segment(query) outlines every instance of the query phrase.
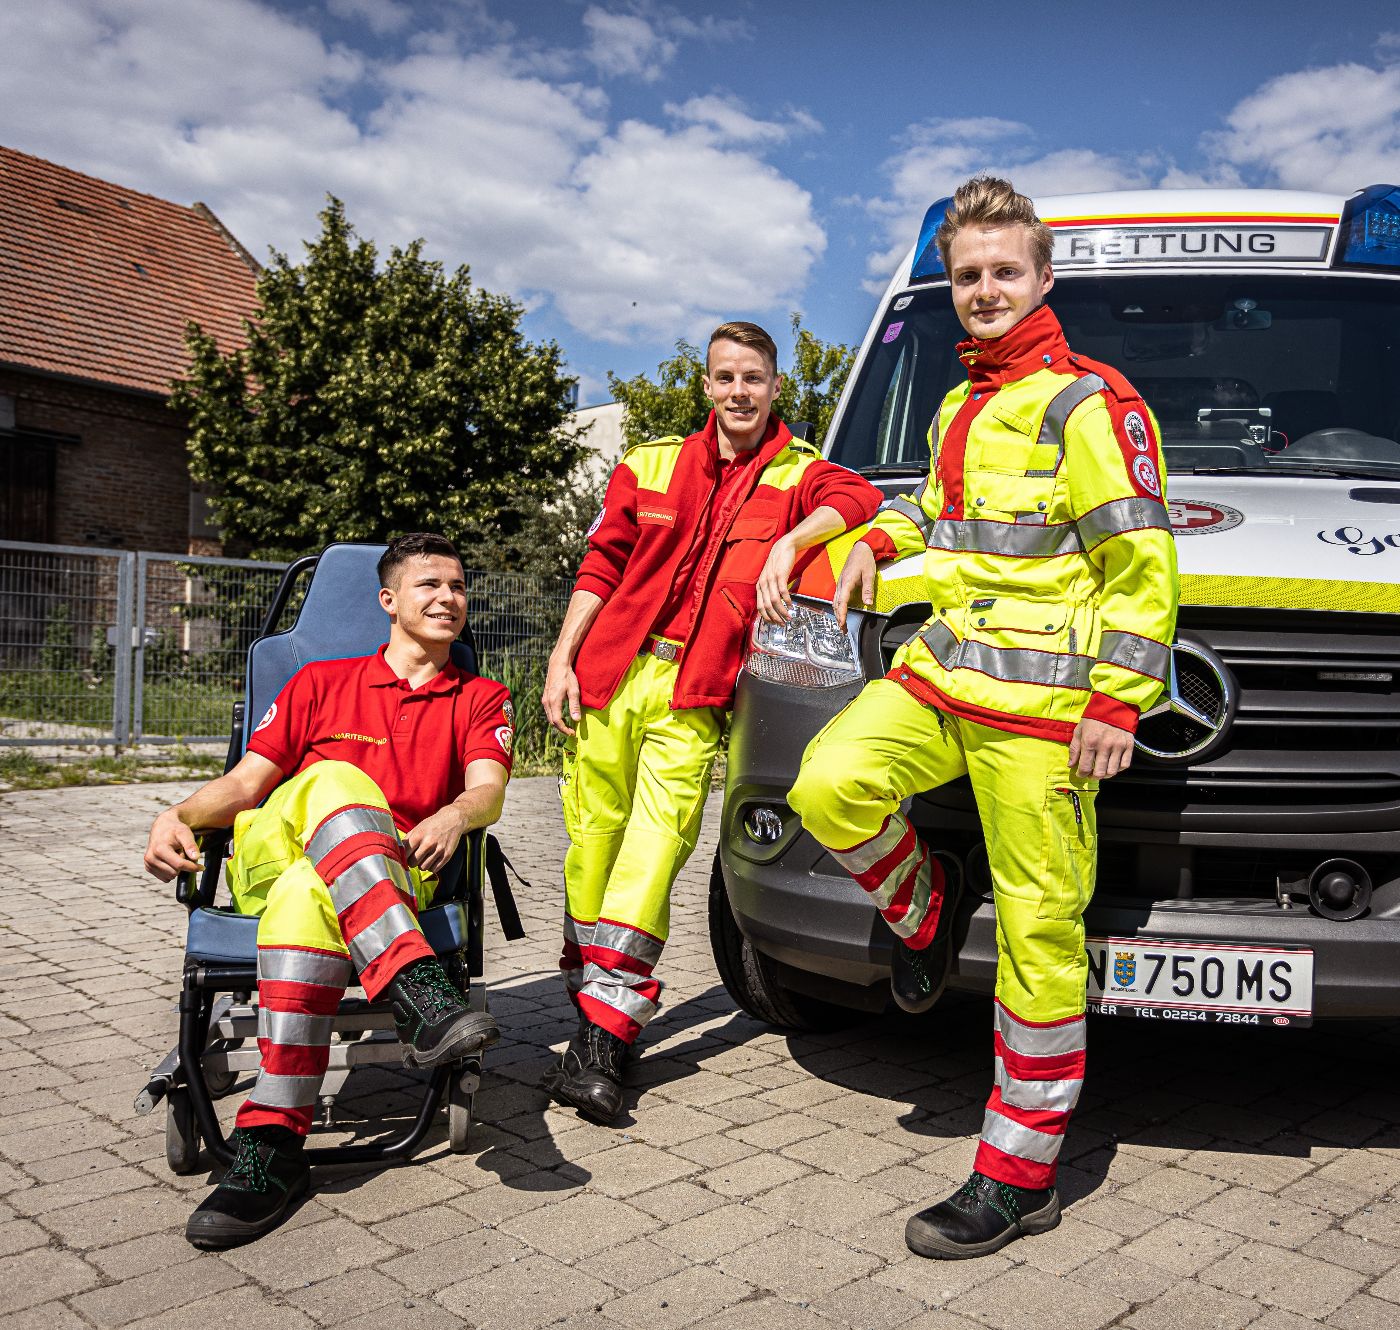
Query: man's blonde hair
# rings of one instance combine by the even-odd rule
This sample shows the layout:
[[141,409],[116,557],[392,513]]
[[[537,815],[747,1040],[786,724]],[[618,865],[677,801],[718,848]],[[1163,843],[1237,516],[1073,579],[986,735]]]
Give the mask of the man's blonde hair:
[[953,238],[963,228],[969,226],[989,227],[1024,226],[1029,232],[1032,257],[1037,272],[1042,272],[1050,264],[1055,239],[1049,227],[1037,216],[1031,199],[1017,192],[1008,180],[988,175],[978,175],[959,186],[936,234],[936,240],[945,269],[951,274],[950,249]]
[[710,337],[706,352],[706,372],[709,372],[710,351],[717,341],[733,341],[744,347],[759,351],[768,359],[773,375],[777,374],[777,347],[772,337],[759,325],[744,321],[731,321],[718,326]]

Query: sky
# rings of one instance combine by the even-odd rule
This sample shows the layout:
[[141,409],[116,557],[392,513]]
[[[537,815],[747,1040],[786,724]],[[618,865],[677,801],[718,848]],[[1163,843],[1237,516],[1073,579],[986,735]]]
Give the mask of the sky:
[[653,373],[680,337],[701,343],[727,317],[761,321],[786,352],[792,313],[826,341],[859,342],[893,266],[915,239],[924,209],[978,169],[1008,174],[1025,193],[1244,184],[1340,192],[1400,178],[1400,13],[1392,0],[1354,0],[1326,11],[1291,0],[1061,2],[954,6],[938,0],[734,0],[727,5],[632,0],[9,0],[0,6],[0,143],[180,203],[205,202],[260,260],[273,248],[298,259],[329,193],[341,198],[356,229],[386,252],[422,236],[429,256],[522,303],[526,336],[560,343],[585,405],[608,400],[607,374]]

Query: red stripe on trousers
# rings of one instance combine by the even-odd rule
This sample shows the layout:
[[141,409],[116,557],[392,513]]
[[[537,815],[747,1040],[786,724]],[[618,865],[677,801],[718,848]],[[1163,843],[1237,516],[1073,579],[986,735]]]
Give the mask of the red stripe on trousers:
[[[344,990],[340,987],[283,980],[264,980],[258,984],[259,1002],[267,1010],[319,1016],[335,1015]],[[258,1037],[261,1066],[273,1075],[324,1075],[329,1060],[329,1041],[321,1045],[279,1045],[264,1037]],[[283,1126],[303,1136],[309,1133],[315,1103],[291,1108],[262,1105],[248,1098],[238,1110],[235,1126]],[[294,954],[307,950],[322,955],[339,955],[310,948],[260,948],[260,950]]]
[[916,931],[906,942],[907,946],[915,950],[921,950],[931,944],[939,922],[946,890],[946,877],[943,867],[937,857],[930,854],[930,900],[924,919]]
[[578,1006],[585,1017],[593,1024],[607,1030],[629,1045],[634,1044],[642,1027],[630,1017],[590,995],[581,993],[577,997]]
[[[912,853],[915,847],[916,837],[912,825],[906,822],[905,829],[894,848],[881,859],[867,872],[853,875],[857,883],[867,892],[875,891],[904,859]],[[886,818],[886,826],[890,819]]]
[[1018,1024],[1033,1029],[1047,1029],[1082,1022],[1086,1019],[1083,1014],[1078,1014],[1043,1022],[1034,1021],[1020,1016],[997,997],[994,1002],[1012,1020]]
[[1046,1056],[1038,1056],[1019,1053],[1007,1046],[1001,1034],[994,1033],[994,1050],[1004,1061],[1008,1074],[1019,1080],[1082,1080],[1084,1076],[1086,1055],[1084,1050]]
[[[360,981],[370,999],[375,999],[403,967],[411,962],[434,954],[420,931],[416,928],[403,932],[377,957],[360,971]],[[388,879],[383,879],[337,916],[343,934],[348,946],[363,932],[377,923],[386,912],[398,904],[406,904],[416,918],[416,909]]]
[[653,973],[655,966],[626,953],[594,945],[585,949],[586,960],[608,971],[629,973],[646,977]]
[[339,842],[313,865],[318,875],[329,885],[349,867],[361,859],[374,854],[382,854],[389,859],[406,867],[403,851],[397,840],[377,831],[370,831],[355,834]]
[[570,970],[582,968],[585,962],[583,951],[578,944],[566,939],[563,943],[559,965],[560,970]]
[[1033,1190],[1041,1190],[1054,1185],[1057,1169],[1056,1162],[1047,1164],[1023,1159],[1007,1154],[983,1141],[979,1143],[973,1166],[975,1170],[985,1176],[1010,1185]]
[[1047,1135],[1064,1136],[1071,1114],[1065,1110],[1029,1109],[1008,1104],[1003,1101],[998,1087],[994,1086],[987,1101],[987,1108],[1017,1123]]

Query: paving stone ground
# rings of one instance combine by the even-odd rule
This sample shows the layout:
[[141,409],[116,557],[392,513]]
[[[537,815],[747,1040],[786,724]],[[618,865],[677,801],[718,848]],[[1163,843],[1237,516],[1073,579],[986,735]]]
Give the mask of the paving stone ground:
[[[506,1036],[489,1056],[469,1155],[450,1155],[441,1126],[407,1167],[320,1173],[314,1192],[277,1236],[225,1254],[196,1253],[181,1228],[212,1176],[174,1177],[165,1166],[163,1114],[134,1117],[132,1099],[173,1041],[184,915],[168,891],[142,874],[138,855],[150,817],[184,790],[168,784],[0,795],[0,1326],[474,1327],[513,1330],[561,1323],[579,1330],[664,1330],[699,1323],[725,1330],[967,1330],[1288,1329],[1391,1330],[1400,1324],[1400,1126],[1394,1082],[1398,1030],[1386,1024],[1283,1032],[1091,1022],[1088,1086],[1064,1151],[1061,1228],[976,1262],[932,1263],[909,1255],[901,1238],[907,1213],[947,1194],[968,1172],[991,1072],[989,1003],[954,996],[926,1019],[867,1019],[833,1034],[787,1034],[735,1013],[709,957],[704,903],[718,811],[677,890],[665,1009],[645,1036],[628,1113],[610,1129],[548,1104],[532,1083],[573,1024],[554,973],[564,836],[552,779],[513,783],[500,837],[531,888],[519,891],[529,939],[487,946],[492,996]],[[403,1112],[403,1076],[365,1072],[347,1087],[348,1107],[373,1114]]]

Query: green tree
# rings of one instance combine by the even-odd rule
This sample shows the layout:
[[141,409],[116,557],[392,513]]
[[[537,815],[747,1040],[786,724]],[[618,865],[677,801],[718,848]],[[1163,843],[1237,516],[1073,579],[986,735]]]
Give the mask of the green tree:
[[392,250],[381,267],[374,244],[357,236],[340,202],[332,197],[320,217],[322,230],[299,265],[276,253],[258,281],[259,307],[246,348],[226,354],[195,324],[187,332],[192,368],[173,388],[172,405],[189,417],[191,474],[215,490],[211,503],[226,543],[261,557],[284,558],[320,548],[334,539],[381,539],[406,530],[437,530],[457,540],[511,537],[528,512],[549,500],[577,462],[581,446],[567,427],[569,378],[556,343],[526,343],[519,332],[520,305],[472,285],[466,266],[447,277],[441,264],[422,257],[422,240]]
[[[667,435],[687,435],[702,426],[711,407],[701,385],[705,369],[703,349],[681,339],[676,344],[676,355],[660,363],[654,380],[642,374],[625,381],[609,373],[609,384],[614,400],[624,403],[623,433],[628,445]],[[815,427],[815,442],[821,444],[855,358],[855,349],[839,343],[825,343],[801,325],[800,314],[790,317],[794,343],[790,367],[779,366],[785,381],[773,408],[786,422],[807,421]]]

